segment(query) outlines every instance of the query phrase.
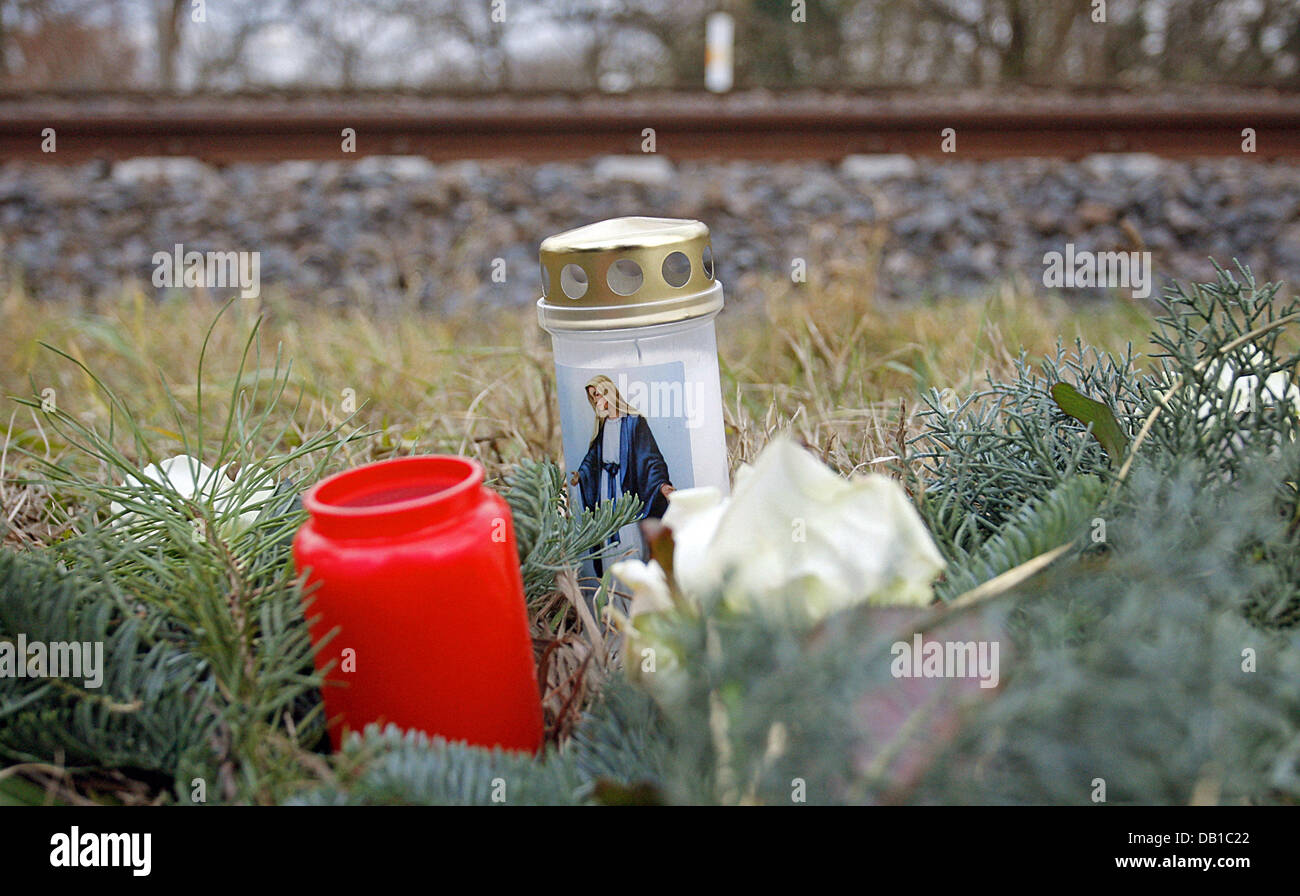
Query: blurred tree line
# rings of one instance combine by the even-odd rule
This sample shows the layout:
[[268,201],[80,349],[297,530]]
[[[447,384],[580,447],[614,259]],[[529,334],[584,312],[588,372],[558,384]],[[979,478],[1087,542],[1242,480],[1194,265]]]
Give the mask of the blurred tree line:
[[1270,84],[1300,87],[1300,0],[610,0],[0,0],[0,87],[11,89],[147,89],[220,90],[275,87],[416,88],[463,90],[555,89],[620,91],[642,87],[698,88],[703,82],[705,17],[724,10],[736,19],[736,87],[881,87],[911,85],[1135,86],[1174,83]]

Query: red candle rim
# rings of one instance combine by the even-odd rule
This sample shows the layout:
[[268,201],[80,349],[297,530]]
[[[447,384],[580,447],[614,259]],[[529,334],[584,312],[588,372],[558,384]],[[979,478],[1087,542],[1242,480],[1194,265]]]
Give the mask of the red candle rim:
[[418,455],[380,461],[349,469],[323,479],[305,492],[301,500],[315,527],[324,533],[342,536],[363,537],[409,531],[444,521],[473,506],[475,497],[485,478],[484,467],[474,459],[452,455]]

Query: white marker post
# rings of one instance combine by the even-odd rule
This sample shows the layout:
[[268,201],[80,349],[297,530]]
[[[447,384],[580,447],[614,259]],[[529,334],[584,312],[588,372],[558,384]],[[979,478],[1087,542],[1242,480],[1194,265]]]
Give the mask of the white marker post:
[[723,12],[716,12],[709,15],[706,21],[706,38],[705,83],[708,90],[717,93],[727,93],[733,86],[734,68],[733,62],[734,40],[734,19],[730,14]]

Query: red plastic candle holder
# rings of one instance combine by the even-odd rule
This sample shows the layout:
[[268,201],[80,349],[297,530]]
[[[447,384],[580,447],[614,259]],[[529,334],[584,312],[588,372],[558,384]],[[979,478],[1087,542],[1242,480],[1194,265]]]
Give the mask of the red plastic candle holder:
[[[331,740],[337,751],[345,732],[377,721],[483,746],[535,752],[543,741],[543,721],[510,508],[500,496],[484,486],[484,468],[472,459],[453,456],[417,456],[377,462],[340,473],[315,484],[302,498],[309,517],[294,538],[294,556],[298,572],[308,571],[308,615],[318,671],[330,667],[323,690]],[[324,636],[337,628],[339,633],[322,647]]]

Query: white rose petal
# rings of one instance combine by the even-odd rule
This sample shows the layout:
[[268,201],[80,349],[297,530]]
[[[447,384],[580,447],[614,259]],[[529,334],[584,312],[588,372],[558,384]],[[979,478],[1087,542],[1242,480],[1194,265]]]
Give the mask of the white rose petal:
[[675,490],[669,497],[669,504],[662,521],[671,531],[674,545],[673,562],[675,577],[679,586],[688,592],[697,593],[707,590],[713,583],[704,574],[710,567],[710,558],[716,533],[728,508],[728,501],[723,498],[720,491],[713,487]]
[[[236,534],[255,521],[261,510],[262,504],[274,494],[275,490],[263,470],[252,468],[244,470],[233,480],[222,472],[212,469],[196,458],[186,455],[179,455],[148,465],[141,471],[140,478],[130,475],[125,478],[123,487],[139,489],[150,498],[158,498],[156,489],[146,489],[142,479],[170,488],[180,497],[187,500],[198,500],[209,504],[218,515],[224,517],[232,511],[239,511],[237,516],[227,522],[227,534]],[[140,522],[139,514],[126,512],[125,505],[112,501],[110,508],[120,524],[129,529]],[[242,484],[251,477],[268,481],[267,485],[258,487],[244,495]]]
[[[1256,392],[1260,391],[1260,400],[1266,407],[1278,403],[1289,403],[1300,416],[1300,390],[1286,371],[1276,371],[1265,378],[1262,392],[1259,388],[1259,378],[1254,375],[1237,376],[1237,367],[1229,360],[1224,360],[1219,367],[1218,387],[1220,391],[1229,396],[1228,407],[1230,413],[1235,414],[1251,410],[1255,404]],[[1241,366],[1262,367],[1267,363],[1267,358],[1258,349],[1254,349],[1249,356],[1248,363]],[[1206,421],[1213,413],[1213,405],[1206,401],[1199,409],[1198,418]]]
[[628,616],[631,620],[641,613],[668,611],[674,607],[664,572],[657,562],[652,560],[648,563],[637,560],[624,560],[612,564],[611,571],[632,593]]

